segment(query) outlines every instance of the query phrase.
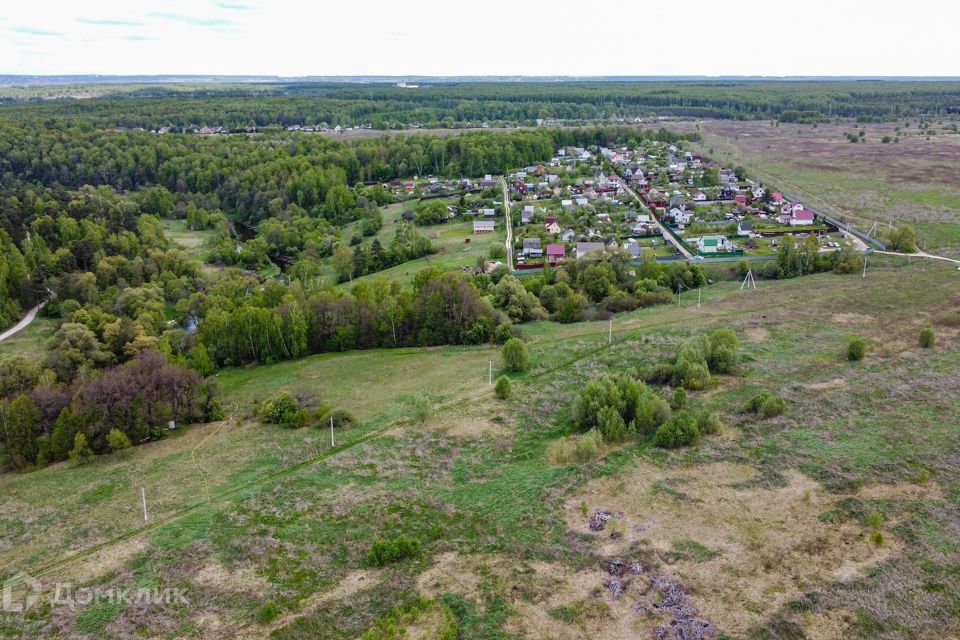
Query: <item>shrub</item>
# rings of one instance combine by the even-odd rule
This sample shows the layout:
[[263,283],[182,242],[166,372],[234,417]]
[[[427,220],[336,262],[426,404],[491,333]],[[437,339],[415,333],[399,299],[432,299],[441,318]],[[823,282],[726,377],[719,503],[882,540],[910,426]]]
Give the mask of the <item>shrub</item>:
[[784,400],[778,396],[765,392],[763,392],[752,397],[745,408],[746,412],[751,412],[767,418],[777,416],[785,412],[786,408],[786,404]]
[[326,411],[319,415],[319,420],[316,426],[319,428],[327,427],[328,429],[332,418],[334,428],[346,428],[356,423],[356,417],[350,412],[344,409],[336,409]]
[[698,417],[697,424],[698,428],[701,434],[706,435],[716,434],[723,426],[719,418],[710,412],[704,412]]
[[596,429],[592,429],[576,441],[574,453],[575,462],[582,463],[588,462],[596,458],[599,454],[600,448],[604,441],[602,433]]
[[673,410],[679,410],[685,407],[687,402],[687,392],[682,386],[675,389],[670,401],[670,405]]
[[280,424],[287,425],[296,423],[298,419],[299,407],[296,401],[287,391],[282,391],[264,400],[260,408],[260,416],[263,421],[270,424]]
[[849,339],[846,354],[847,361],[859,361],[863,359],[866,351],[866,343],[863,337],[857,336],[851,336]]
[[599,455],[604,439],[600,431],[595,428],[577,438],[565,436],[549,444],[547,451],[547,458],[553,465],[569,465],[575,462],[580,464],[589,462]]
[[738,349],[739,345],[739,340],[733,330],[728,328],[722,328],[713,332],[710,336],[710,351],[707,358],[709,369],[712,373],[729,373],[735,369],[739,363]]
[[604,438],[611,442],[621,442],[626,438],[628,431],[626,424],[617,407],[613,406],[608,406],[601,409],[597,416],[597,421],[598,427]]
[[526,344],[516,338],[510,338],[504,345],[502,349],[502,356],[505,368],[509,371],[516,372],[521,372],[526,371],[529,367],[529,352]]
[[510,398],[512,394],[512,387],[510,379],[505,376],[500,376],[497,381],[494,390],[495,397],[502,400]]
[[81,464],[85,463],[91,459],[93,455],[93,452],[89,445],[85,434],[81,432],[77,432],[74,438],[74,447],[69,451],[68,456],[70,459],[76,461]]
[[369,565],[377,567],[381,567],[396,561],[416,555],[420,549],[420,544],[418,540],[401,534],[389,539],[378,539],[373,542],[366,558]]
[[654,445],[664,448],[676,448],[695,443],[701,436],[695,419],[688,412],[680,412],[669,421],[660,426],[654,434]]
[[110,430],[107,437],[108,445],[111,452],[118,452],[125,456],[126,451],[132,447],[131,442],[125,433],[118,429],[116,428]]
[[880,530],[883,524],[884,520],[883,514],[878,511],[872,511],[866,518],[866,525],[870,528],[875,531]]
[[502,345],[514,337],[512,325],[508,322],[504,322],[496,327],[494,334],[494,339],[497,343]]
[[255,615],[256,621],[260,624],[267,624],[279,618],[280,612],[278,605],[274,602],[267,602],[258,608]]
[[922,328],[919,334],[919,345],[923,348],[932,348],[935,343],[935,334],[932,325],[929,324]]

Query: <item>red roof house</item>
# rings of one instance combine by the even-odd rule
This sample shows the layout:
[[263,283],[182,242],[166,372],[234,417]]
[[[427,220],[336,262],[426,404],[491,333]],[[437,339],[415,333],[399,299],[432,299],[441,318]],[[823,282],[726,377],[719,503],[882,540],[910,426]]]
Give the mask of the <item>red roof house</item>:
[[559,259],[565,257],[565,246],[561,244],[548,244],[546,248],[546,255],[548,260],[554,260]]

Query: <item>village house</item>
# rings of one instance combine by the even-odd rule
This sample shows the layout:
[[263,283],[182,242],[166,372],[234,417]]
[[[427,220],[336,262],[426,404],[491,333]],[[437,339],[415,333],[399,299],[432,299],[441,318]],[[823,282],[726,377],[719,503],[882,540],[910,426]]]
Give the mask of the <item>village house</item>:
[[521,213],[521,224],[529,224],[532,220],[534,213],[534,205],[525,205]]
[[495,186],[496,182],[490,174],[486,174],[481,182],[481,187],[486,188],[490,188]]
[[743,220],[738,223],[738,236],[744,237],[748,237],[754,232],[755,228],[752,222],[747,220]]
[[489,220],[478,220],[473,222],[473,234],[482,233],[489,233],[495,231],[495,221]]
[[697,240],[696,245],[698,252],[702,254],[735,251],[736,247],[723,235],[710,235],[701,237]]
[[530,257],[542,257],[543,253],[540,238],[525,238],[523,241],[523,255]]
[[484,217],[487,218],[495,217],[496,213],[495,209],[491,208],[484,208],[482,211]]
[[575,231],[572,229],[567,229],[559,234],[559,238],[562,242],[566,243],[570,243],[575,239],[576,235]]
[[810,225],[814,224],[814,213],[811,211],[806,209],[802,209],[794,212],[789,223],[792,226],[797,226]]
[[565,245],[560,244],[548,244],[546,248],[546,257],[549,262],[554,263],[564,258],[566,253]]
[[601,242],[577,242],[575,249],[575,257],[578,259],[583,257],[592,252],[603,252],[606,246]]

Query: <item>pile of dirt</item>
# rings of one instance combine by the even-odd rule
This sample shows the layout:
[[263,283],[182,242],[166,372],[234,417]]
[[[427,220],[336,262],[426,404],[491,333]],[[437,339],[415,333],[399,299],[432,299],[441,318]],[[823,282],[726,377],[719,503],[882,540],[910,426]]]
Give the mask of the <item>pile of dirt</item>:
[[662,618],[668,617],[670,621],[662,622],[655,627],[652,633],[653,640],[712,640],[720,634],[716,625],[705,619],[700,617],[698,609],[689,598],[689,592],[682,584],[659,573],[652,566],[639,561],[629,561],[620,557],[612,557],[606,561],[605,566],[608,576],[604,581],[604,586],[608,589],[615,600],[620,600],[634,581],[642,583],[644,587],[638,592],[642,597],[635,605],[633,610],[651,617]]
[[623,518],[623,513],[610,511],[605,509],[598,509],[588,518],[588,526],[591,531],[603,531],[610,520],[615,519],[619,520]]

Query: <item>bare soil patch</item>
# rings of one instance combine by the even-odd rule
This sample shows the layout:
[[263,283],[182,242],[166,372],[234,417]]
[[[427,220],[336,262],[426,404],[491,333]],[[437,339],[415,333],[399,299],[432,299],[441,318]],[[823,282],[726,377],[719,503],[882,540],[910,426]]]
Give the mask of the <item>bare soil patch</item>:
[[[664,469],[645,464],[620,475],[591,481],[564,508],[570,529],[593,537],[606,556],[623,555],[631,548],[647,548],[670,566],[665,573],[690,589],[690,601],[725,633],[741,633],[761,623],[791,599],[835,581],[861,577],[865,568],[891,557],[901,547],[885,530],[886,543],[880,547],[873,546],[862,527],[852,524],[833,524],[821,521],[819,515],[834,506],[843,496],[826,493],[817,483],[796,471],[787,472],[788,484],[782,487],[757,486],[757,472],[749,466],[729,463],[715,463],[682,469]],[[626,531],[620,539],[613,539],[605,532],[592,532],[580,506],[585,501],[591,510],[601,507],[622,513]],[[677,550],[694,549],[692,553]]]

